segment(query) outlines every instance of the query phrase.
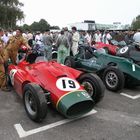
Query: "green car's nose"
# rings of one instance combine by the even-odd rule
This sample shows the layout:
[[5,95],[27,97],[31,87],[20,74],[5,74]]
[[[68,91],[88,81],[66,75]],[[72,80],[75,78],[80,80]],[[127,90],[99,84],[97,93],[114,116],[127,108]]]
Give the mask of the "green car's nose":
[[86,91],[82,90],[84,91],[77,91],[71,92],[61,97],[57,103],[57,110],[61,113],[68,118],[73,118],[78,117],[92,110],[94,106],[94,102]]

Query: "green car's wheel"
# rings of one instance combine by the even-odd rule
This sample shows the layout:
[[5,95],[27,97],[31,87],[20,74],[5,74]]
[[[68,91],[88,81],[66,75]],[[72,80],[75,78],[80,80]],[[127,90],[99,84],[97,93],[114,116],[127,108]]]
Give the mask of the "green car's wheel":
[[75,68],[75,61],[73,57],[71,56],[67,56],[69,57],[66,57],[64,64],[65,65],[70,67]]
[[83,84],[83,86],[85,89],[89,94],[95,103],[98,103],[104,96],[105,87],[103,83],[99,77],[97,75],[93,74],[91,74],[87,73],[82,75],[77,79],[82,86]]
[[106,87],[108,89],[112,91],[118,91],[122,89],[124,87],[125,79],[123,72],[122,72],[118,69],[114,67],[110,67],[106,69],[103,74],[103,80]]
[[44,94],[42,88],[41,90],[40,86],[30,83],[28,85],[27,83],[24,87],[24,93],[23,97],[24,105],[26,111],[30,119],[36,122],[40,122],[46,117],[47,113],[47,101]]

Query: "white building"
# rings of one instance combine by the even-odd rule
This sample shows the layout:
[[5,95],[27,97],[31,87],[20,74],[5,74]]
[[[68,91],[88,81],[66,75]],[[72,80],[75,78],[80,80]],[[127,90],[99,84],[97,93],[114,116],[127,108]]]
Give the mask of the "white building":
[[81,22],[73,23],[68,25],[69,30],[71,30],[71,29],[74,25],[77,29],[78,30],[86,30],[84,31],[92,30],[90,31],[96,30],[96,28],[95,21],[87,20],[83,21],[85,22]]
[[112,24],[103,24],[95,23],[95,21],[89,20],[85,20],[84,22],[80,22],[74,23],[68,25],[70,31],[72,29],[70,28],[74,26],[78,29],[76,30],[83,30],[87,31],[90,30],[88,31],[101,30],[124,30],[129,28],[131,26],[127,25],[128,26],[124,25],[123,25],[119,22],[115,22]]

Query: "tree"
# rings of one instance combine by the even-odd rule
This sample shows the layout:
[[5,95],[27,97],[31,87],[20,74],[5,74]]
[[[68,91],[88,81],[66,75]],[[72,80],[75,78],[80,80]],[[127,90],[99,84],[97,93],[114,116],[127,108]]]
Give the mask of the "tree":
[[54,29],[59,30],[60,29],[59,26],[51,26],[50,29]]
[[30,26],[26,24],[25,23],[22,27],[23,31],[31,31]]
[[131,28],[134,30],[140,29],[140,15],[139,15],[132,21]]
[[38,30],[42,32],[49,29],[50,27],[50,26],[46,20],[45,19],[41,19],[38,24],[39,24],[39,25],[40,30]]
[[52,29],[61,29],[57,26],[50,26],[50,25],[45,19],[41,19],[39,22],[35,22],[35,21],[30,25],[25,24],[22,26],[20,27],[25,31],[33,31],[34,32],[39,31],[44,32],[45,30]]
[[38,22],[33,22],[30,27],[32,31],[41,31],[42,32],[46,30],[46,29],[50,29],[50,24],[48,24],[48,22],[46,20],[42,19]]
[[24,14],[22,10],[20,9],[23,5],[24,7],[23,3],[22,3],[17,0],[0,0],[0,26],[4,28],[14,28],[16,25],[17,21],[22,20],[24,18]]
[[39,26],[38,22],[33,22],[30,27],[32,31],[39,31]]

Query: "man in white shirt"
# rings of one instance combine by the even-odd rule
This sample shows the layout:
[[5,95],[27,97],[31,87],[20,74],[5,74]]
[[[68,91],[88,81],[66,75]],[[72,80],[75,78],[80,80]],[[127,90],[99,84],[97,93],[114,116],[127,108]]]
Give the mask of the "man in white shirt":
[[4,31],[4,35],[2,36],[2,40],[3,40],[5,45],[6,45],[9,39],[8,32],[6,31]]
[[97,31],[94,35],[94,41],[97,42],[101,42],[102,38],[102,35],[100,31],[98,29]]
[[112,37],[109,32],[110,31],[105,31],[102,37],[102,42],[106,44],[109,44],[109,42],[112,38]]
[[91,46],[91,39],[92,39],[91,35],[89,31],[87,31],[85,37],[85,44],[87,44]]
[[72,41],[72,48],[71,49],[74,56],[78,53],[78,45],[80,38],[80,36],[78,32],[77,31],[76,27],[72,27],[72,34],[73,32]]

